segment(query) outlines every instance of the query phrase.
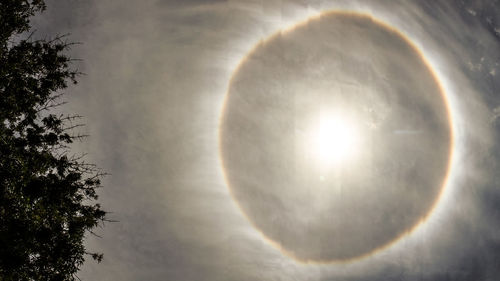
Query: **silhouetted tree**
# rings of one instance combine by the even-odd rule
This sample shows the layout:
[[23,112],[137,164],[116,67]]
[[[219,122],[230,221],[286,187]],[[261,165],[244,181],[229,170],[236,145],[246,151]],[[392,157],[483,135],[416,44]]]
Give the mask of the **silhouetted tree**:
[[97,197],[96,190],[100,185],[102,174],[95,166],[83,162],[81,158],[70,156],[68,145],[83,136],[72,134],[78,116],[55,115],[53,108],[61,104],[60,98],[68,83],[76,83],[77,72],[71,68],[71,59],[64,53],[70,45],[61,37],[49,40],[34,40],[28,33],[30,29],[30,17],[46,8],[43,0],[0,0],[0,281],[41,280],[76,280],[76,273],[87,255],[98,261],[103,257],[99,254],[87,252],[83,244],[84,236],[105,219],[105,213],[95,201]]

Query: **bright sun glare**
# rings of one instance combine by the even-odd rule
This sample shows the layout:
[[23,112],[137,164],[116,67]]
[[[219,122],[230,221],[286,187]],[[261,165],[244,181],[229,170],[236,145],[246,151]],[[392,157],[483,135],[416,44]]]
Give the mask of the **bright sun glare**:
[[322,114],[319,119],[318,125],[313,132],[314,152],[317,159],[321,161],[322,164],[334,164],[345,161],[352,156],[355,150],[358,139],[358,133],[352,121],[337,115],[329,114]]

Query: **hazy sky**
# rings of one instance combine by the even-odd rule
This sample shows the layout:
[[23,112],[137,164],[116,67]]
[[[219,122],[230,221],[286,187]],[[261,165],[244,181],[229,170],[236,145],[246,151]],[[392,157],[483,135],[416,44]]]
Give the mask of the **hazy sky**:
[[[88,153],[88,161],[96,163],[111,175],[105,178],[100,200],[114,222],[97,231],[102,238],[88,236],[88,248],[105,254],[103,263],[86,262],[78,276],[83,280],[235,280],[371,280],[465,280],[500,280],[500,274],[500,78],[500,1],[438,1],[216,0],[89,0],[47,0],[48,10],[34,21],[39,37],[70,33],[69,40],[83,43],[73,47],[70,54],[83,60],[75,64],[85,75],[68,90],[66,110],[84,115],[89,138],[74,149]],[[354,169],[349,175],[370,171],[373,176],[348,177],[345,186],[355,186],[334,207],[317,207],[324,194],[335,197],[333,191],[324,188],[324,171],[318,172],[322,182],[306,180],[306,186],[322,190],[308,197],[294,190],[304,182],[302,175],[285,190],[280,190],[290,171],[280,166],[289,160],[287,144],[277,153],[280,136],[290,134],[288,121],[277,131],[270,127],[294,115],[294,130],[301,128],[296,107],[307,103],[309,112],[315,112],[315,99],[327,104],[332,90],[354,96],[341,101],[360,111],[367,108],[375,113],[369,121],[384,128],[374,133],[379,165]],[[443,195],[427,220],[406,236],[376,253],[349,263],[306,264],[296,261],[273,244],[279,243],[290,251],[312,256],[322,247],[329,258],[340,250],[345,255],[360,244],[383,241],[406,229],[422,216],[434,191],[415,191],[418,186],[430,186],[444,178],[441,151],[446,151],[447,134],[439,135],[447,125],[442,122],[443,100],[431,101],[437,87],[419,58],[403,43],[374,27],[361,28],[334,20],[315,25],[316,31],[287,32],[274,47],[269,43],[260,51],[253,47],[280,31],[328,10],[347,10],[367,14],[395,28],[421,50],[444,88],[453,117],[454,143],[450,177]],[[219,156],[219,123],[229,83],[235,72],[244,80],[236,88],[246,99],[244,103],[232,102],[230,134],[220,134],[237,139],[225,151],[224,166]],[[246,185],[239,184],[241,209],[231,196],[222,169],[228,163],[243,178],[232,182],[251,182]],[[362,222],[360,231],[352,237],[338,232],[336,226],[354,221]],[[237,68],[241,61],[253,49],[258,58],[253,64]],[[293,96],[295,109],[275,114],[272,110],[285,108],[288,93]],[[370,201],[380,213],[360,210]],[[314,221],[304,214],[313,209],[321,211]],[[363,221],[380,217],[387,216],[367,226]],[[385,195],[376,190],[385,187],[394,188]],[[314,227],[304,232],[304,219]],[[354,38],[367,31],[361,43]]]

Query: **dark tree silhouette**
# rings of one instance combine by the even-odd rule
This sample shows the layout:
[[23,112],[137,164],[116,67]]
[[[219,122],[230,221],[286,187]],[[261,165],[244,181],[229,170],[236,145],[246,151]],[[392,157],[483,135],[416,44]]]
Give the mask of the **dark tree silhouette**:
[[105,220],[105,213],[95,201],[97,197],[96,190],[100,185],[102,174],[95,166],[85,163],[82,158],[70,155],[69,145],[83,136],[73,134],[79,116],[54,114],[54,108],[61,104],[60,98],[69,83],[76,83],[77,71],[71,68],[71,59],[64,53],[70,45],[61,37],[49,40],[35,40],[30,37],[30,17],[46,8],[43,0],[0,0],[0,281],[21,280],[74,280],[79,278],[75,275],[87,256],[100,261],[103,255],[87,252],[83,242],[86,234]]

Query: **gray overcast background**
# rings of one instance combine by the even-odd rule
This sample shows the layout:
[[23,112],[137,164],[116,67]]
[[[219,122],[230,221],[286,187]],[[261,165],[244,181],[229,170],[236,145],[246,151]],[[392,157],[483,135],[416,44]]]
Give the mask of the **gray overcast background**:
[[[347,280],[432,280],[441,281],[500,280],[500,134],[500,1],[438,1],[232,0],[88,0],[47,0],[48,10],[34,21],[39,36],[70,33],[69,40],[83,42],[70,50],[73,56],[84,60],[75,64],[85,74],[78,85],[68,90],[66,110],[84,115],[87,125],[84,131],[92,136],[74,149],[88,153],[88,161],[97,164],[112,175],[106,178],[100,199],[110,218],[120,222],[107,224],[96,232],[103,238],[89,236],[88,248],[105,253],[102,264],[87,262],[78,276],[83,280]],[[387,250],[356,263],[345,265],[299,265],[269,245],[244,217],[230,197],[222,177],[218,155],[217,130],[221,106],[231,74],[240,60],[256,43],[284,26],[305,19],[311,14],[330,9],[348,9],[368,12],[401,30],[422,47],[443,78],[457,114],[458,154],[451,187],[432,219],[414,233]]]

